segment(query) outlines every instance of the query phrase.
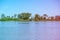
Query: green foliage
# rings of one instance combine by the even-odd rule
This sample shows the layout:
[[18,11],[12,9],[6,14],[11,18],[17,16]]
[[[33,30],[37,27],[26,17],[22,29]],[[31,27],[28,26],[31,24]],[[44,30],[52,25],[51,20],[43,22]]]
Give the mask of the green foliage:
[[3,14],[2,13],[1,18],[4,18],[5,16],[5,14]]
[[29,19],[29,18],[31,15],[31,13],[20,13],[22,14],[18,14],[18,18],[25,20]]
[[18,17],[17,16],[17,14],[14,14],[14,18]]
[[[16,15],[18,14],[14,14],[14,15],[10,17],[11,16],[5,16],[5,14],[2,14],[0,20],[1,21],[23,21],[21,22],[25,21],[23,22],[29,21],[33,21],[31,20],[36,21],[55,21],[54,17],[53,16],[49,17],[48,16],[47,14],[43,14],[43,16],[38,15],[40,14],[35,14],[35,16],[31,18],[29,17],[31,17],[31,13],[19,13],[21,14]],[[48,19],[45,18],[48,17]]]

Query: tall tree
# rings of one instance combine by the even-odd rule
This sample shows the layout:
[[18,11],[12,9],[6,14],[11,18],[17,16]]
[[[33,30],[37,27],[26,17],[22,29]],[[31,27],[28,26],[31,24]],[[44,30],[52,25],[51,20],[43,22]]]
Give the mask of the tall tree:
[[43,14],[44,18],[45,17],[49,16],[47,14]]
[[5,16],[5,14],[3,14],[2,13],[1,18],[4,18]]
[[14,18],[18,17],[17,16],[17,14],[14,14]]
[[43,14],[43,19],[46,20],[48,16],[47,14]]
[[40,21],[40,18],[39,14],[35,14],[35,19],[34,17],[35,21]]
[[25,19],[23,20],[29,19],[29,18],[31,15],[31,13],[20,13],[22,14],[18,14],[18,18]]

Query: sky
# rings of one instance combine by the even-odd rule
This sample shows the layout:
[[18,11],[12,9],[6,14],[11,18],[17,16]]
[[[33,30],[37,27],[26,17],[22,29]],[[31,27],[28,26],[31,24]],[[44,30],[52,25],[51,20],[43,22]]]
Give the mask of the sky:
[[40,15],[46,14],[50,16],[60,15],[60,7],[59,9],[60,5],[60,0],[0,0],[0,15],[2,14],[6,14],[4,15],[8,16],[6,15],[10,16],[14,16],[12,15],[17,14],[24,12],[28,12],[32,14],[33,15],[37,13]]

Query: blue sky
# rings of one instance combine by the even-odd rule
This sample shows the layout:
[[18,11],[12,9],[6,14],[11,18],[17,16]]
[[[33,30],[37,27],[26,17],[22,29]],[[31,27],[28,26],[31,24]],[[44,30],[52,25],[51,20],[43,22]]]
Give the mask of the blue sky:
[[59,0],[58,1],[56,0],[0,0],[0,15],[4,13],[5,15],[12,16],[12,15],[24,12],[28,12],[32,13],[32,15],[36,14],[37,13],[41,15],[46,14],[48,14],[50,16],[60,15],[60,7],[59,9],[60,5],[59,1],[60,2]]

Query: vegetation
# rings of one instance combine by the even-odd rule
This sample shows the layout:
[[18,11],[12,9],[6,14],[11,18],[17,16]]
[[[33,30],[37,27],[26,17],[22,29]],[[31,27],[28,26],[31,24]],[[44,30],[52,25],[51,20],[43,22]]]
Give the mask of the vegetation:
[[10,17],[11,16],[5,16],[5,14],[2,14],[0,20],[1,21],[60,21],[60,16],[55,16],[57,17],[51,16],[51,17],[46,14],[43,14],[43,16],[38,15],[40,14],[35,14],[35,16],[33,17],[31,17],[31,13],[22,13],[18,14],[14,14],[14,15]]
[[22,14],[18,14],[18,18],[24,20],[29,20],[29,19],[31,15],[31,13],[20,13]]

